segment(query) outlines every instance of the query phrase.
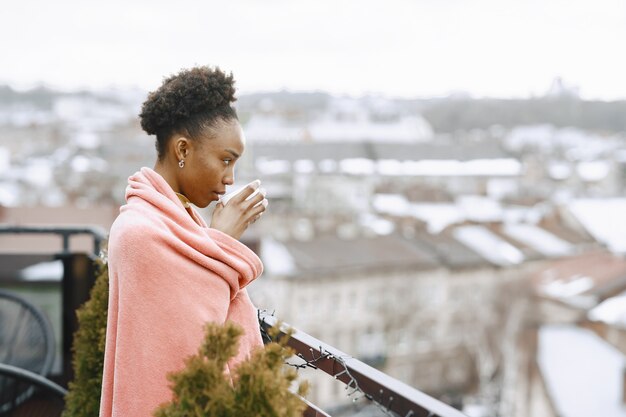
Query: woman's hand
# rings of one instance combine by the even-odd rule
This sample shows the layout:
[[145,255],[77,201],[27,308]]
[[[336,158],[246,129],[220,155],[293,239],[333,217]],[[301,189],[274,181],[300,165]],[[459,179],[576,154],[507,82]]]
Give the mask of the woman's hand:
[[258,187],[258,183],[253,183],[240,192],[229,200],[225,205],[221,202],[218,203],[213,213],[210,227],[221,231],[238,240],[244,232],[250,225],[260,218],[262,214],[267,208],[268,202],[265,198],[266,191],[262,189],[253,197],[248,200],[246,200]]

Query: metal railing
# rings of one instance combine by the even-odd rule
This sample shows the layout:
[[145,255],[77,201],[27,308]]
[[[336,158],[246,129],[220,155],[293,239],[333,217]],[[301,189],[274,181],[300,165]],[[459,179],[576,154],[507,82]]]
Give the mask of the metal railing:
[[100,253],[102,241],[106,239],[106,232],[101,228],[97,226],[24,226],[0,225],[0,234],[49,234],[62,236],[62,243],[63,253],[69,253],[69,240],[72,235],[88,235],[92,236],[94,245],[93,254],[97,256]]
[[[333,347],[297,329],[292,328],[293,332],[287,343],[304,361],[311,363],[317,368],[345,384],[355,392],[359,392],[368,399],[376,403],[390,415],[396,415],[402,417],[466,417],[462,412],[408,385],[403,383]],[[267,332],[270,328],[278,324],[276,317],[259,310],[259,320],[263,331]],[[307,417],[311,416],[330,417],[326,413],[308,402],[309,409],[303,414]],[[289,327],[281,328],[281,334],[285,335],[285,329]]]
[[[17,234],[56,235],[62,237],[62,249],[50,251],[54,258],[60,260],[63,265],[63,274],[60,286],[62,301],[62,338],[61,342],[62,366],[61,375],[52,376],[56,382],[64,386],[73,378],[73,369],[71,365],[72,355],[71,347],[74,333],[78,328],[78,322],[75,312],[89,298],[89,292],[95,281],[97,269],[93,261],[100,255],[102,243],[106,238],[105,230],[96,226],[30,226],[0,225],[0,234]],[[75,235],[90,235],[93,239],[93,252],[89,254],[70,252],[70,237]],[[35,281],[29,285],[39,285]]]

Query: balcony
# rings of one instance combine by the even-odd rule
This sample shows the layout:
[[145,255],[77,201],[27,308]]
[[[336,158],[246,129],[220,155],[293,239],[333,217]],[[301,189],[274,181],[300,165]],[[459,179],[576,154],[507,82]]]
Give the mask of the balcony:
[[[360,400],[368,401],[380,409],[380,415],[407,417],[460,417],[465,416],[461,412],[424,393],[389,376],[300,330],[294,330],[287,344],[296,352],[295,366],[314,369],[345,384],[346,393],[353,401]],[[52,322],[57,325],[55,331],[61,354],[56,359],[56,365],[48,375],[44,375],[63,386],[67,386],[68,381],[72,379],[71,368],[71,345],[72,335],[77,327],[74,311],[87,299],[89,290],[95,279],[92,261],[99,252],[104,235],[101,230],[87,227],[69,228],[19,227],[1,226],[0,235],[30,234],[59,236],[62,240],[62,251],[49,256],[22,254],[0,255],[5,257],[3,268],[8,270],[11,263],[18,263],[21,269],[30,257],[39,262],[43,259],[60,261],[64,267],[60,282],[41,281],[24,283],[13,282],[9,286],[21,288],[41,286],[52,286],[52,290],[60,294],[59,317],[51,317]],[[93,253],[89,254],[74,253],[70,249],[70,236],[85,234],[93,238]],[[277,318],[259,310],[259,322],[264,339],[268,341],[267,329],[277,324]],[[309,406],[303,415],[306,417],[331,415],[303,399]],[[0,277],[0,284],[5,287],[7,283]]]

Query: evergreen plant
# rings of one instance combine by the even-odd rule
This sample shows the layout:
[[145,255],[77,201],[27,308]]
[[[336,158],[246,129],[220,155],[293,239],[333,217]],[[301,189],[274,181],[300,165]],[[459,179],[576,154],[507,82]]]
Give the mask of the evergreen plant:
[[[306,382],[297,383],[297,371],[285,365],[285,361],[293,355],[293,351],[285,346],[288,336],[281,339],[276,338],[276,329],[273,339],[278,341],[267,344],[264,348],[255,350],[249,359],[238,365],[231,374],[223,372],[227,363],[237,352],[237,342],[242,333],[242,328],[230,322],[223,325],[208,323],[205,328],[206,332],[204,341],[197,354],[188,358],[184,369],[167,377],[172,382],[173,400],[161,406],[155,413],[155,417],[240,417],[244,416],[265,417],[301,417],[306,405],[298,396],[306,393],[308,386]],[[297,394],[293,392],[289,388],[298,383]]]
[[98,261],[97,266],[98,275],[91,291],[89,300],[77,310],[77,315],[79,327],[74,336],[72,349],[73,359],[74,380],[70,382],[64,411],[62,417],[97,417],[99,413],[106,331],[109,286],[108,269],[105,263]]

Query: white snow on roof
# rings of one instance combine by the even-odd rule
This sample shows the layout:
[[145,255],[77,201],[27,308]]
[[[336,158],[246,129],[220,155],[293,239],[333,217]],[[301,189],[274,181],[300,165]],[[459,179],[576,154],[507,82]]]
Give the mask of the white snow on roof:
[[587,417],[591,416],[614,417],[626,417],[626,408],[622,404],[622,383],[625,358],[619,351],[595,335],[592,331],[572,326],[542,326],[539,330],[538,363],[545,381],[547,389],[558,415],[564,417]]
[[550,257],[557,257],[566,256],[572,254],[574,250],[573,246],[569,243],[539,227],[527,224],[505,224],[502,229],[507,235],[531,247],[543,255]]
[[283,244],[269,237],[262,239],[260,253],[264,266],[264,270],[272,275],[280,275],[284,276],[293,274],[296,270],[295,262],[288,250]]
[[429,141],[433,138],[434,132],[429,123],[422,117],[418,115],[407,116],[391,121],[372,121],[366,112],[350,110],[348,114],[320,118],[303,125],[293,123],[276,116],[256,115],[249,120],[245,127],[247,138],[252,141],[297,141],[312,140],[316,142],[345,141],[356,142],[366,140],[381,142],[402,142],[409,143]]
[[572,201],[569,206],[569,210],[593,237],[607,246],[611,251],[619,253],[626,253],[626,198],[612,198],[610,199],[582,199]]
[[372,205],[375,211],[382,214],[388,214],[398,216],[405,216],[409,215],[410,206],[408,201],[404,195],[396,194],[378,194],[373,197]]
[[36,109],[34,106],[20,106],[17,108],[10,108],[4,111],[0,112],[0,124],[11,125],[18,127],[24,127],[34,125],[48,125],[53,123],[56,121],[53,113],[49,111]]
[[607,299],[591,310],[588,314],[588,319],[595,321],[600,321],[626,329],[626,291],[616,296]]
[[86,156],[82,155],[77,155],[72,158],[71,165],[72,168],[75,172],[82,173],[89,171],[90,167],[90,160],[91,159]]
[[256,160],[256,167],[259,172],[263,174],[268,175],[284,174],[289,172],[291,168],[289,161],[283,160],[269,160],[265,158],[260,158]]
[[306,159],[298,159],[300,160],[296,160],[293,164],[293,168],[294,172],[299,173],[306,174],[313,173],[315,170],[315,164],[312,160]]
[[0,175],[6,171],[10,168],[11,163],[10,159],[11,155],[10,151],[7,148],[0,146]]
[[570,177],[572,173],[572,169],[568,162],[561,161],[553,161],[548,163],[547,169],[549,177],[555,180],[564,180]]
[[245,125],[246,138],[251,141],[279,141],[288,142],[299,141],[305,138],[306,134],[305,128],[300,125],[290,125],[285,121],[279,117],[275,116],[254,116]]
[[20,205],[20,189],[19,185],[13,182],[0,182],[0,206],[13,207]]
[[576,167],[576,171],[579,177],[585,181],[593,182],[595,181],[599,181],[607,177],[610,172],[611,167],[608,161],[587,161],[578,163]]
[[382,142],[402,142],[409,143],[429,141],[433,138],[433,130],[429,123],[420,116],[406,116],[394,121],[380,122],[370,120],[366,114],[354,114],[347,118],[339,119],[330,117],[316,120],[307,127],[311,137],[316,141],[323,142],[340,140],[353,142],[367,140]]
[[537,224],[547,213],[546,206],[537,205],[529,207],[527,206],[521,206],[511,205],[509,206],[503,207],[502,219],[504,223],[522,223]]
[[607,154],[623,147],[623,143],[618,136],[608,138],[576,128],[567,127],[559,129],[549,124],[544,125],[519,126],[512,129],[504,140],[506,147],[512,150],[537,149],[546,153],[552,153],[556,150],[564,150],[566,159],[578,161],[587,161],[595,159],[600,159]]
[[456,239],[473,250],[487,260],[497,265],[506,266],[515,265],[520,263],[524,260],[524,256],[520,250],[496,235],[483,226],[461,226],[453,229],[453,234]]
[[513,196],[517,194],[520,188],[520,185],[518,179],[512,178],[492,178],[487,181],[487,195],[492,198],[497,199],[501,199],[508,196]]
[[53,112],[60,120],[80,127],[82,131],[104,130],[115,124],[125,123],[132,119],[136,109],[134,105],[110,102],[91,96],[68,96],[55,99],[53,106]]
[[[430,233],[438,233],[450,225],[462,223],[466,221],[487,222],[498,221],[535,223],[539,221],[543,215],[541,207],[513,207],[503,208],[499,202],[484,196],[461,196],[453,203],[428,202],[418,203],[409,203],[405,196],[397,194],[379,194],[374,196],[373,208],[377,213],[399,216],[411,216],[425,222]],[[540,237],[554,237],[548,243],[553,244],[557,238],[546,232]],[[556,249],[551,250],[556,251],[561,250],[562,244]],[[544,229],[539,229],[539,234]],[[561,241],[564,245],[568,242]]]
[[24,180],[34,186],[42,188],[47,187],[52,183],[53,177],[53,163],[46,158],[30,158],[24,166],[22,176]]
[[508,148],[515,150],[520,150],[527,146],[536,147],[543,149],[551,149],[553,138],[555,134],[555,129],[552,125],[546,124],[534,125],[520,126],[513,128],[505,138],[504,141]]
[[593,287],[594,283],[593,279],[587,276],[577,275],[567,280],[551,280],[546,282],[541,285],[541,290],[543,293],[552,297],[563,298],[573,297],[585,292]]
[[[509,158],[465,161],[449,160],[421,160],[417,161],[411,160],[402,161],[391,159],[384,159],[375,161],[364,158],[347,158],[338,162],[330,159],[320,161],[319,166],[320,171],[326,173],[335,172],[338,164],[341,173],[359,175],[372,175],[377,173],[383,176],[479,176],[512,177],[521,175],[521,165],[518,160]],[[268,175],[290,172],[291,168],[289,161],[260,158],[256,160],[257,170]],[[304,169],[306,173],[309,166],[298,166],[293,169]],[[510,183],[507,188],[511,189]]]
[[401,161],[390,159],[381,159],[376,162],[377,164],[377,170],[379,174],[388,176],[403,175],[403,165]]
[[85,149],[95,149],[99,147],[101,143],[101,139],[95,132],[83,130],[78,132],[73,136],[72,141],[79,147]]
[[511,158],[496,158],[492,159],[481,159],[471,160],[463,162],[462,173],[461,175],[486,176],[519,176],[522,172],[522,166],[519,160]]
[[395,226],[393,222],[377,216],[370,213],[363,213],[359,215],[359,223],[364,227],[368,228],[378,235],[389,235],[395,230]]
[[503,210],[500,203],[487,197],[475,195],[466,195],[462,196],[459,196],[456,200],[457,205],[459,206],[469,220],[480,222],[498,221],[502,219],[503,215]]
[[338,167],[337,161],[336,161],[332,159],[322,159],[318,164],[320,172],[325,173],[333,173],[337,171],[337,165]]
[[617,161],[623,163],[625,163],[626,161],[626,149],[621,149],[616,151],[612,153],[612,155],[616,162]]
[[497,158],[495,159],[479,159],[466,161],[450,160],[420,160],[416,161],[412,160],[401,161],[395,160],[377,160],[377,170],[381,175],[396,176],[519,176],[523,170],[521,164],[518,160],[511,158]]
[[410,205],[410,211],[411,215],[423,221],[427,224],[427,229],[429,233],[435,234],[440,232],[448,226],[457,223],[463,222],[466,218],[466,216],[463,210],[455,204],[443,203],[417,203]]
[[375,173],[375,164],[373,160],[362,158],[343,159],[339,163],[340,170],[342,173],[354,175],[371,175]]

